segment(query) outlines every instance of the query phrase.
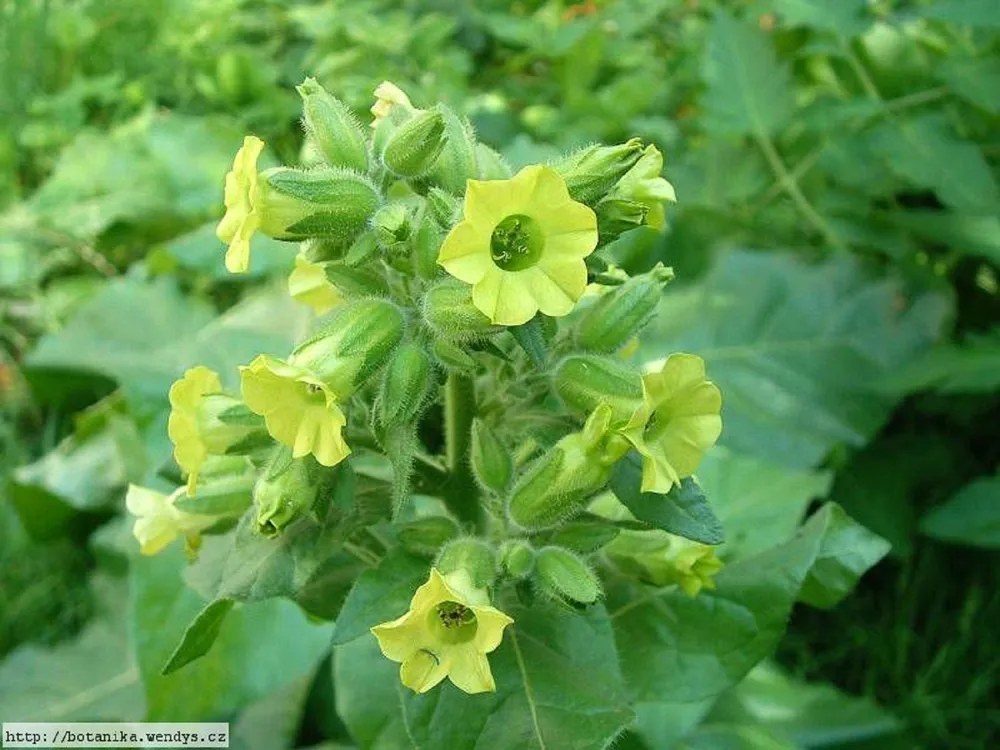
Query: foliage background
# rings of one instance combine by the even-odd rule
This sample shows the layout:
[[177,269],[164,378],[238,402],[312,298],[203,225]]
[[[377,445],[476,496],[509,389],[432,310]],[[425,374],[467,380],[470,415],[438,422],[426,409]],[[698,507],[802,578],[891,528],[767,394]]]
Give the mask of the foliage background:
[[[662,704],[619,743],[624,747],[762,748],[854,746],[983,748],[1000,734],[997,551],[1000,541],[1000,301],[996,274],[1000,259],[1000,10],[992,0],[610,0],[606,2],[280,2],[276,0],[13,0],[0,7],[0,651],[0,718],[233,718],[237,744],[275,748],[352,742],[334,712],[326,631],[312,627],[290,603],[269,602],[241,610],[221,650],[171,679],[154,675],[199,604],[180,579],[181,555],[137,561],[121,514],[124,485],[152,475],[170,456],[164,430],[167,385],[195,361],[226,372],[260,351],[283,352],[303,325],[303,314],[282,293],[280,278],[291,266],[291,249],[263,239],[251,278],[227,277],[212,229],[221,212],[221,179],[244,131],[256,133],[283,162],[295,162],[301,141],[295,85],[308,74],[363,113],[379,80],[393,79],[419,103],[442,99],[470,115],[482,139],[518,166],[584,143],[641,135],[664,150],[679,199],[666,235],[635,233],[619,255],[636,271],[663,259],[679,273],[638,356],[647,362],[680,347],[701,354],[725,396],[725,434],[698,474],[741,556],[764,548],[788,533],[813,503],[829,497],[894,545],[892,555],[833,613],[797,609],[777,657],[716,704]],[[276,677],[282,665],[302,677],[290,684]]]

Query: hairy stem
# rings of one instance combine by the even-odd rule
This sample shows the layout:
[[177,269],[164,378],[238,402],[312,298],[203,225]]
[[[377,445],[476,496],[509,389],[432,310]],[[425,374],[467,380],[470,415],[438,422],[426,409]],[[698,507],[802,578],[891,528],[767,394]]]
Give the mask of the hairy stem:
[[478,495],[478,489],[472,476],[469,449],[471,441],[471,428],[475,413],[475,393],[472,378],[452,373],[448,375],[445,390],[445,421],[446,455],[449,477],[444,489],[444,500],[451,512],[463,523],[482,531],[485,521]]

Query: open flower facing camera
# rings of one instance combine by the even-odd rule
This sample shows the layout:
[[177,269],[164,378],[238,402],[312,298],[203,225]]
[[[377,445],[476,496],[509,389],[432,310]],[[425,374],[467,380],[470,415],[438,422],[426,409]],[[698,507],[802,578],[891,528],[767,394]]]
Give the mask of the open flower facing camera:
[[[654,259],[643,264],[627,254],[631,241],[664,229],[673,193],[658,148],[634,139],[613,146],[592,145],[552,161],[512,170],[498,153],[476,139],[469,121],[442,103],[422,108],[392,83],[378,86],[371,127],[310,78],[301,87],[309,167],[256,168],[266,144],[247,135],[224,182],[225,215],[217,227],[228,271],[247,272],[258,234],[286,242],[295,264],[287,288],[313,326],[294,350],[261,352],[233,373],[193,367],[170,388],[169,434],[184,485],[169,495],[133,486],[127,499],[143,554],[156,554],[180,536],[193,556],[206,536],[217,537],[197,565],[216,566],[223,606],[274,596],[290,597],[319,619],[335,620],[337,699],[344,679],[419,716],[470,717],[482,747],[518,747],[499,738],[509,725],[551,740],[548,747],[604,747],[631,721],[630,701],[649,700],[680,659],[700,659],[704,632],[727,648],[726,673],[711,684],[735,681],[756,662],[728,655],[780,629],[796,596],[826,603],[842,571],[808,577],[828,537],[854,524],[834,507],[807,524],[766,595],[767,612],[747,611],[747,562],[728,563],[720,525],[694,474],[722,432],[723,396],[700,356],[640,348],[653,370],[631,363],[639,334],[654,317],[674,271]],[[559,732],[585,730],[594,741],[560,744]],[[348,704],[349,724],[364,709]]]

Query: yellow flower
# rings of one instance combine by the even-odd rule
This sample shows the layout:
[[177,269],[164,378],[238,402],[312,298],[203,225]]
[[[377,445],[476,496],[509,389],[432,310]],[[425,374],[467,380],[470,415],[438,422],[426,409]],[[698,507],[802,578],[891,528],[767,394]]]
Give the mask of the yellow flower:
[[300,254],[295,259],[295,267],[288,279],[288,287],[290,295],[295,299],[311,307],[316,314],[321,315],[327,312],[341,303],[343,298],[336,286],[330,282],[322,264],[310,262],[304,255]]
[[464,218],[448,233],[437,260],[451,275],[473,286],[473,304],[495,324],[518,325],[527,322],[539,311],[549,316],[562,316],[569,313],[587,288],[587,269],[584,259],[596,248],[598,237],[596,214],[588,207],[571,199],[563,179],[550,167],[529,165],[509,180],[468,181],[464,205]]
[[677,202],[673,186],[662,177],[663,157],[660,151],[652,144],[645,148],[638,162],[622,177],[609,195],[610,198],[620,198],[645,205],[648,211],[645,218],[645,224],[655,229],[661,229],[666,224],[664,202]]
[[370,110],[375,119],[371,122],[372,127],[376,127],[387,116],[394,105],[401,105],[409,109],[414,108],[407,95],[396,85],[388,81],[384,81],[376,87],[374,94],[377,100]]
[[248,271],[250,254],[250,239],[261,223],[255,207],[258,175],[256,163],[264,147],[264,141],[254,136],[246,136],[242,146],[237,153],[231,171],[226,175],[224,196],[226,213],[216,229],[218,238],[229,245],[225,258],[226,269],[232,273],[240,273]]
[[166,547],[179,535],[184,535],[191,546],[196,546],[201,531],[213,525],[218,519],[212,516],[187,513],[174,507],[174,503],[178,496],[186,490],[183,486],[168,496],[142,486],[130,485],[126,497],[126,505],[129,512],[136,517],[133,533],[140,544],[142,555],[154,555]]
[[724,565],[716,556],[714,547],[683,538],[661,530],[639,531],[623,530],[614,540],[604,547],[604,553],[625,572],[633,574],[656,586],[677,585],[688,595],[694,597],[703,589],[715,589],[714,577]]
[[672,354],[665,362],[661,371],[643,375],[643,402],[621,432],[643,457],[642,492],[666,493],[683,478],[694,473],[705,451],[713,445],[721,433],[721,393],[715,385],[706,379],[705,363],[700,357],[689,354]]
[[487,594],[471,585],[468,573],[460,571],[443,576],[437,569],[432,569],[428,581],[416,590],[407,613],[397,619],[371,628],[383,653],[388,659],[401,663],[400,678],[403,684],[418,693],[425,693],[447,677],[460,689],[470,694],[496,690],[487,655],[501,644],[504,629],[513,622],[512,618],[490,605]]
[[337,396],[329,386],[305,369],[265,355],[259,355],[249,366],[240,367],[243,399],[250,410],[264,417],[268,432],[276,440],[291,447],[293,458],[300,458],[311,453],[323,466],[335,466],[352,452],[341,435],[346,419],[337,402]]

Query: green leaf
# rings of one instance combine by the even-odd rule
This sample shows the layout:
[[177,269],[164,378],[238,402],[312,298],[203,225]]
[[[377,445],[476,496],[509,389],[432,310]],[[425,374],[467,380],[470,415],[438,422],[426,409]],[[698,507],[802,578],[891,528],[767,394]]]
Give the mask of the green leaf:
[[236,368],[261,352],[284,357],[305,331],[307,313],[281,290],[252,296],[217,318],[206,303],[182,295],[173,283],[165,280],[150,283],[128,278],[109,282],[83,306],[62,330],[44,337],[27,359],[30,377],[33,371],[85,371],[116,379],[131,400],[166,408],[168,387],[188,368],[201,363],[217,371],[226,387],[236,388],[238,381]]
[[995,115],[1000,113],[1000,59],[993,57],[974,58],[955,56],[947,56],[935,69],[936,74],[953,92],[967,101]]
[[223,536],[206,538],[198,560],[185,572],[188,583],[206,599],[233,599],[242,603],[281,597],[316,603],[320,608],[319,615],[330,614],[324,607],[341,602],[358,569],[358,562],[344,552],[344,542],[351,533],[371,520],[366,514],[367,496],[355,493],[356,481],[348,463],[343,463],[330,473],[330,486],[321,493],[328,501],[323,509],[315,508],[316,517],[303,517],[293,522],[276,538],[269,540],[256,532],[253,507],[242,517],[235,531]]
[[522,325],[514,326],[509,329],[518,345],[525,351],[534,366],[540,369],[544,367],[548,355],[545,340],[539,319],[537,317]]
[[718,447],[708,453],[697,470],[698,481],[712,501],[712,508],[720,520],[725,533],[725,542],[720,553],[727,561],[747,558],[779,544],[789,538],[801,522],[811,501],[826,497],[833,478],[832,473],[792,469],[737,454]]
[[688,288],[667,290],[657,319],[648,327],[639,357],[647,363],[674,351],[689,351],[705,358],[708,374],[723,393],[723,444],[738,453],[797,468],[812,468],[837,444],[863,445],[877,432],[900,397],[880,389],[878,381],[925,350],[939,336],[950,307],[947,297],[931,293],[912,296],[891,279],[871,280],[850,257],[836,255],[821,264],[808,264],[790,255],[735,251],[725,254],[703,281]]
[[1000,548],[1000,475],[977,479],[968,484],[943,504],[933,509],[921,520],[920,529],[925,535],[945,541],[985,548]]
[[990,335],[972,337],[963,345],[945,345],[933,349],[920,358],[885,376],[883,383],[886,388],[900,392],[913,392],[928,390],[949,394],[967,393],[972,394],[994,392],[1000,385],[1000,329],[994,329]]
[[896,174],[919,188],[933,190],[942,203],[958,211],[995,212],[1000,209],[1000,188],[978,146],[971,142],[958,139],[952,132],[946,121],[935,114],[911,120],[887,120],[872,133],[872,143],[875,149]]
[[982,216],[939,211],[907,211],[888,214],[887,218],[896,226],[913,232],[922,238],[969,254],[985,258],[1000,265],[1000,218],[993,216]]
[[345,644],[367,633],[371,627],[396,618],[404,614],[417,587],[426,581],[429,571],[426,561],[410,555],[399,549],[393,549],[383,558],[378,567],[364,571],[358,578],[351,590],[337,619],[332,639],[334,645]]
[[938,0],[920,8],[919,13],[926,18],[947,21],[976,27],[993,28],[1000,28],[1000,14],[994,0]]
[[596,605],[581,614],[561,612],[543,606],[528,610],[503,607],[516,621],[506,632],[500,648],[488,656],[498,690],[494,694],[466,695],[447,682],[424,695],[415,695],[399,683],[399,665],[383,658],[373,637],[365,636],[335,650],[336,709],[360,746],[377,750],[391,750],[402,747],[448,748],[454,750],[486,748],[505,750],[572,748],[583,750],[604,748],[634,717],[626,702],[608,617],[602,605]]
[[98,579],[96,583],[104,601],[101,611],[77,636],[54,647],[47,648],[35,645],[24,645],[9,654],[0,666],[0,714],[5,720],[32,721],[140,721],[144,714],[144,702],[139,673],[128,639],[127,623],[121,615],[125,596],[124,586],[113,580]]
[[328,647],[330,627],[310,624],[295,604],[282,600],[261,602],[234,609],[223,622],[211,650],[178,672],[164,676],[160,670],[168,661],[191,623],[205,607],[204,600],[185,586],[181,575],[185,562],[181,549],[174,545],[154,557],[141,557],[133,561],[131,572],[131,597],[129,617],[148,705],[147,719],[153,721],[196,721],[230,715],[247,703],[290,683],[309,672],[319,661]]
[[206,654],[212,646],[219,635],[222,625],[235,603],[232,599],[220,599],[211,602],[198,614],[185,631],[179,644],[161,670],[161,674],[166,675],[175,671]]
[[[853,584],[860,572],[855,551],[842,549],[841,541],[856,533],[857,525],[834,504],[827,504],[811,517],[794,538],[753,558],[727,565],[716,578],[717,590],[703,592],[693,599],[673,587],[665,589],[636,588],[630,585],[609,590],[609,605],[626,682],[635,701],[686,702],[709,698],[738,683],[752,668],[775,649],[784,632],[792,606],[804,590],[816,601],[832,600],[842,595],[846,585]],[[861,555],[862,559],[872,559],[871,549]]]
[[295,747],[309,692],[316,675],[311,672],[303,677],[249,704],[241,713],[238,719],[231,724],[231,749],[236,750],[283,750]]
[[633,450],[616,465],[611,481],[611,487],[615,495],[632,513],[636,518],[658,529],[706,544],[716,545],[723,543],[723,529],[697,482],[690,477],[683,479],[681,485],[673,487],[668,494],[642,493],[640,489],[642,476],[641,457]]
[[838,0],[834,3],[827,0],[771,0],[770,6],[773,11],[779,14],[786,23],[792,26],[806,26],[817,30],[833,32],[845,37],[850,37],[862,33],[871,23],[871,19],[863,18],[868,7],[867,0]]
[[778,131],[787,121],[793,110],[792,91],[787,70],[778,63],[770,38],[758,28],[720,11],[714,16],[704,64],[704,77],[707,88],[703,101],[705,112],[705,127],[712,133],[765,136]]

